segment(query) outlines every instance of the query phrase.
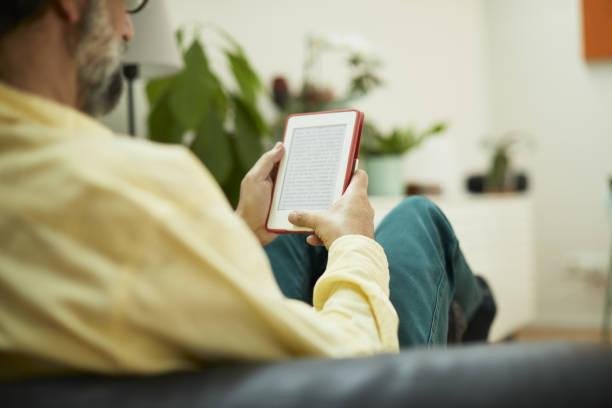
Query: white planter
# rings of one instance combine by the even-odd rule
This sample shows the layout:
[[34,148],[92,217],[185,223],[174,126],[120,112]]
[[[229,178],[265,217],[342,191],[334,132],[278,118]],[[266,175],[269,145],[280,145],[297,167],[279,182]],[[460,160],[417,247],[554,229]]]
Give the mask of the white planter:
[[365,160],[365,168],[369,177],[369,186],[368,191],[370,195],[381,196],[401,196],[405,194],[405,189],[402,171],[402,155],[387,155],[389,156],[369,157]]

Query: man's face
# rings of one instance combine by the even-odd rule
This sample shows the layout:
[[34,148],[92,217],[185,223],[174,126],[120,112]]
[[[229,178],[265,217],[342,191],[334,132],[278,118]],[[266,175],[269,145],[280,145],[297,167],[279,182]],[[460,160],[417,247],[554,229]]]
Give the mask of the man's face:
[[121,71],[121,56],[127,42],[131,39],[133,32],[130,17],[126,12],[123,0],[91,0],[86,3],[80,38],[77,45],[75,58],[77,64],[79,85],[79,93],[82,103],[82,109],[87,113],[93,116],[98,116],[108,113],[115,107],[119,100],[123,89],[123,81]]

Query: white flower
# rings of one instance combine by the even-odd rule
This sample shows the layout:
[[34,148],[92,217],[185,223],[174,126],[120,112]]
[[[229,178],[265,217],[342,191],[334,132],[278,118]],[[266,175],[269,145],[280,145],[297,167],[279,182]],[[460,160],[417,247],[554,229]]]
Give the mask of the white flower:
[[347,34],[333,33],[329,34],[317,33],[315,34],[310,34],[307,38],[310,45],[320,48],[325,48],[335,50],[343,50],[354,54],[367,55],[372,53],[372,47],[369,41],[368,41],[363,37],[357,34]]

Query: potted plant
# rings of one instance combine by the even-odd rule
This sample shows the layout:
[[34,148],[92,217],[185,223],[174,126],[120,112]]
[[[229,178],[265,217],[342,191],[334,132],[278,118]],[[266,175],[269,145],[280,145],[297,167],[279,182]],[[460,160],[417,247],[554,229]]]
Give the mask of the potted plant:
[[404,194],[404,180],[402,176],[402,159],[406,153],[417,148],[430,138],[442,134],[447,128],[447,124],[440,122],[421,132],[411,127],[405,128],[396,128],[388,133],[383,133],[374,125],[370,123],[365,125],[362,137],[361,148],[361,153],[365,159],[365,167],[369,177],[369,194],[374,195],[399,196]]
[[186,42],[184,29],[178,32],[177,39],[183,54],[184,68],[175,75],[151,80],[147,83],[146,90],[150,108],[148,119],[150,139],[162,143],[185,144],[203,162],[219,184],[232,204],[236,205],[239,198],[240,185],[242,178],[264,151],[264,143],[269,130],[257,104],[258,97],[263,94],[264,88],[239,44],[225,33],[217,30],[224,44],[221,48],[235,84],[226,85],[221,81],[209,62],[206,48],[201,40],[201,26],[194,30],[193,40]]
[[511,131],[496,137],[492,137],[488,138],[483,141],[483,146],[491,152],[489,167],[484,179],[484,192],[495,193],[512,192],[516,191],[516,187],[517,180],[516,173],[513,168],[512,157],[513,152],[521,142],[530,142],[524,133],[517,131]]
[[[292,91],[290,85],[285,77],[277,76],[272,83],[272,100],[278,111],[277,119],[272,126],[276,139],[282,138],[286,115],[296,113],[304,113],[350,107],[357,100],[364,97],[383,84],[378,72],[381,64],[370,52],[364,40],[357,36],[345,35],[326,36],[322,35],[312,35],[306,38],[306,58],[304,64],[302,84]],[[321,73],[325,56],[332,54],[345,58],[348,82],[341,95],[337,96],[333,89],[322,83]]]

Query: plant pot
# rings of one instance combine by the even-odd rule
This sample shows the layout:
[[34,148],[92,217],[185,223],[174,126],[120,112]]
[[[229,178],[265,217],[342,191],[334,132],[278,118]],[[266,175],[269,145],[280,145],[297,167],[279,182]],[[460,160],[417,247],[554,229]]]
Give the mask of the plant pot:
[[404,180],[402,174],[402,155],[388,155],[369,157],[365,160],[365,168],[369,177],[369,186],[368,191],[370,195],[387,196],[400,196],[404,195]]

